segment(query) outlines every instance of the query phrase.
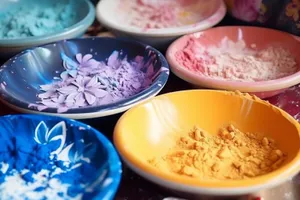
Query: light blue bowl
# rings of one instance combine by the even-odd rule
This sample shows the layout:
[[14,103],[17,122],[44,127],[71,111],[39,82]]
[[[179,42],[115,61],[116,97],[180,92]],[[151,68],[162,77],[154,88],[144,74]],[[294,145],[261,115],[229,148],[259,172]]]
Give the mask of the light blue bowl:
[[[0,118],[0,195],[2,200],[15,199],[53,199],[58,200],[67,199],[112,200],[116,192],[120,182],[122,170],[121,169],[121,163],[116,151],[110,141],[98,131],[87,125],[77,121],[57,117],[34,115],[7,115]],[[13,190],[11,185],[14,185]]]
[[[76,18],[77,22],[69,27],[57,32],[47,34],[39,36],[35,36],[22,38],[2,39],[0,37],[0,58],[6,59],[22,51],[23,50],[31,47],[49,43],[61,40],[74,38],[81,37],[85,33],[88,28],[93,22],[95,18],[95,9],[92,3],[88,0],[48,0],[50,1],[42,0],[21,0],[17,1],[9,0],[1,0],[0,13],[3,13],[8,10],[12,10],[14,8],[18,8],[23,5],[27,6],[29,5],[33,5],[41,7],[41,10],[46,9],[50,2],[52,4],[56,2],[62,3],[66,3],[66,5],[71,5],[74,12],[78,17]],[[1,17],[0,20],[1,23]]]

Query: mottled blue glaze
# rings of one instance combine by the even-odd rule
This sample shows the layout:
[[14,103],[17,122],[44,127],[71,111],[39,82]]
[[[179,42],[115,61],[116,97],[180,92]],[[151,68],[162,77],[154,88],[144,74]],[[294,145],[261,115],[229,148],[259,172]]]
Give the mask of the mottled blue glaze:
[[[51,170],[51,164],[40,163],[39,160],[44,162],[49,158],[42,158],[41,155],[46,155],[45,151],[50,151],[49,153],[55,158],[57,167],[63,166],[60,169],[71,170],[66,173],[55,175],[61,182],[71,184],[67,192],[80,192],[84,193],[82,199],[112,200],[117,190],[121,177],[121,163],[116,151],[110,141],[98,131],[91,127],[80,122],[69,119],[40,115],[7,115],[0,118],[0,142],[1,162],[3,162],[3,155],[6,146],[11,149],[13,145],[12,142],[17,146],[18,152],[26,157],[31,157],[37,154],[35,159],[38,164],[32,164],[33,160],[20,158],[10,157],[4,161],[10,165],[6,173],[7,175],[12,168],[20,171],[25,168],[30,170],[30,173],[26,173],[23,178],[28,182],[33,182],[32,173],[36,173],[43,169]],[[79,179],[87,184],[84,188],[78,191],[78,186],[73,182],[83,171],[87,175]],[[74,169],[64,168],[64,162],[71,163],[71,165],[80,163],[82,165]],[[16,138],[18,144],[7,138],[19,134]],[[6,175],[1,173],[0,187]],[[43,188],[38,188],[34,191],[43,192]]]
[[70,4],[68,0],[53,0],[49,1],[43,0],[20,0],[16,1],[10,0],[1,0],[0,7],[0,13],[3,13],[8,10],[12,8],[30,4],[34,4],[40,6],[41,8],[46,7],[55,2],[68,3],[73,9],[76,13],[78,17],[78,22],[75,24],[63,30],[58,31],[44,35],[40,36],[30,37],[25,38],[3,39],[0,38],[0,58],[8,59],[9,57],[13,56],[21,51],[32,47],[41,45],[65,39],[76,38],[81,37],[86,31],[90,25],[94,22],[95,16],[95,8],[92,3],[88,0],[70,0],[71,2]]
[[[65,55],[72,58],[78,53],[87,54],[92,54],[94,59],[98,61],[103,61],[109,57],[114,50],[121,51],[126,55],[129,61],[138,55],[143,56],[145,61],[150,60],[154,54],[157,58],[153,60],[154,70],[154,74],[158,74],[150,87],[131,97],[114,103],[105,105],[70,109],[63,114],[71,114],[90,113],[114,110],[127,107],[143,100],[147,99],[160,91],[167,82],[169,74],[169,67],[167,61],[161,53],[152,47],[136,42],[124,39],[106,38],[100,38],[92,37],[90,38],[66,40],[27,50],[19,54],[12,58],[3,65],[0,70],[0,94],[5,102],[11,105],[27,110],[35,108],[28,108],[29,104],[34,104],[39,100],[37,95],[40,91],[39,86],[51,83],[54,77],[59,77],[59,74],[65,70],[62,64],[62,60],[61,55]],[[47,108],[43,113],[57,113],[57,109],[51,108]]]

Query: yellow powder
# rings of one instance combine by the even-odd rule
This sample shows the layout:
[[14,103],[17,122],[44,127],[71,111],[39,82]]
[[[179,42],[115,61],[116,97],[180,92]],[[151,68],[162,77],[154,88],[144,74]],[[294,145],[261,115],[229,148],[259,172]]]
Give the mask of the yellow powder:
[[179,138],[175,147],[171,149],[164,157],[156,158],[148,161],[153,165],[161,170],[164,170],[182,175],[198,178],[204,180],[226,180],[230,179],[235,180],[245,179],[262,175],[279,168],[287,156],[276,146],[275,140],[253,133],[244,133],[242,132],[232,125],[226,127],[221,129],[218,135],[212,135],[201,129],[196,127],[188,134]]

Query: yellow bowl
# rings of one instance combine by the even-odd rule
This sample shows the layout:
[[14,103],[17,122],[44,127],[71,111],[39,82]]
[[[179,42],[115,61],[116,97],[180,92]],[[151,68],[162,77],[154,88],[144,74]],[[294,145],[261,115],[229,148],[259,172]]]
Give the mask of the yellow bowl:
[[[232,92],[212,90],[188,90],[161,95],[126,112],[120,119],[115,127],[114,136],[114,143],[125,163],[134,171],[143,177],[164,187],[174,191],[191,193],[199,195],[241,195],[248,194],[276,186],[286,181],[295,175],[300,169],[300,126],[296,120],[282,110],[254,96],[237,92]],[[197,125],[211,133],[217,133],[219,128],[231,122],[235,123],[239,129],[245,132],[259,132],[263,133],[277,141],[279,148],[288,154],[287,160],[279,169],[264,175],[245,180],[206,181],[161,171],[149,164],[148,160],[154,157],[165,155],[170,148],[175,145],[174,134],[178,133],[185,132],[195,125]]]

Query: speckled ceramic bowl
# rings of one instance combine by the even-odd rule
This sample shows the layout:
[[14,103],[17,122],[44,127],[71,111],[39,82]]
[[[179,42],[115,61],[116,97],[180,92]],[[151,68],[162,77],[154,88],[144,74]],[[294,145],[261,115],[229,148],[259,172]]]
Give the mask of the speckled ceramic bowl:
[[[184,80],[194,85],[198,88],[208,88],[230,90],[237,90],[254,94],[261,98],[267,98],[278,94],[290,87],[300,83],[300,41],[299,37],[283,32],[271,29],[257,27],[239,26],[230,26],[226,27],[217,27],[204,31],[187,35],[180,38],[170,45],[167,51],[166,56],[171,68],[172,72]],[[251,82],[245,82],[230,80],[225,80],[213,78],[195,72],[181,65],[177,60],[175,56],[177,52],[185,47],[190,38],[197,40],[203,47],[217,46],[225,37],[235,42],[243,38],[248,48],[249,47],[254,44],[258,50],[264,49],[272,45],[281,47],[289,50],[293,57],[294,57],[298,67],[298,71],[293,74],[274,80]],[[261,35],[266,35],[269,37],[258,37]]]
[[95,18],[95,9],[92,3],[88,0],[54,0],[50,1],[30,0],[21,0],[17,1],[5,0],[1,1],[0,13],[17,6],[27,5],[31,3],[36,6],[40,6],[42,10],[48,7],[50,2],[52,4],[56,2],[63,3],[72,6],[74,12],[78,15],[77,22],[73,25],[60,31],[40,36],[28,37],[23,38],[3,39],[0,38],[0,58],[7,59],[12,56],[20,52],[25,49],[35,46],[37,46],[61,40],[66,39],[81,37],[85,33],[88,28],[93,22]]
[[[122,112],[133,106],[158,94],[162,89],[166,83],[169,75],[169,67],[166,60],[162,54],[153,48],[133,41],[111,38],[91,38],[66,40],[27,50],[19,54],[12,58],[3,65],[0,70],[0,88],[1,100],[9,106],[21,112],[32,113],[38,113],[52,115],[57,115],[77,119],[84,119],[100,117],[111,115]],[[77,62],[75,56],[77,53],[88,54],[98,61],[104,61],[116,50],[123,52],[123,59],[126,55],[128,60],[132,60],[138,55],[142,57],[146,63],[142,68],[147,71],[149,69],[153,70],[150,78],[152,83],[138,93],[127,98],[104,105],[94,106],[85,106],[78,108],[70,109],[64,112],[60,113],[56,106],[41,110],[36,104],[40,99],[36,96],[41,92],[39,86],[55,82],[54,77],[60,77],[62,72],[66,70],[63,64],[63,59],[72,63]]]
[[[156,48],[162,49],[166,49],[171,42],[182,35],[203,30],[207,29],[217,24],[222,20],[226,13],[226,7],[223,0],[212,0],[208,1],[202,0],[194,2],[193,6],[199,8],[198,14],[203,16],[199,22],[189,25],[182,26],[180,27],[170,28],[150,29],[140,28],[132,26],[127,23],[120,23],[117,18],[122,15],[120,14],[116,15],[116,8],[123,3],[122,0],[101,0],[98,4],[96,10],[96,16],[99,22],[104,26],[111,30],[115,35],[125,37],[131,38],[145,43],[150,45]],[[128,16],[126,13],[124,17]]]
[[[238,199],[237,197],[254,193],[279,185],[296,175],[300,168],[300,125],[295,119],[282,110],[256,97],[245,94],[231,92],[212,90],[189,90],[170,93],[158,96],[153,99],[131,109],[124,114],[119,120],[115,128],[114,135],[114,143],[118,151],[126,164],[134,171],[143,177],[157,184],[174,192],[178,192],[192,197],[187,199],[202,199],[203,195],[211,197],[221,197],[222,200],[228,197],[234,197],[230,199]],[[157,168],[150,164],[148,160],[166,155],[169,150],[176,145],[176,136],[180,135],[190,130],[196,125],[212,134],[217,134],[220,128],[229,123],[236,124],[237,128],[244,132],[262,133],[272,138],[276,141],[280,149],[288,154],[287,159],[280,168],[267,174],[251,178],[240,180],[213,181],[196,178],[192,178],[180,175]]]
[[[115,149],[108,139],[98,131],[90,126],[74,120],[57,117],[37,115],[7,115],[0,118],[1,157],[0,155],[2,174],[1,172],[0,191],[1,199],[55,199],[59,200],[68,199],[78,199],[113,200],[115,194],[118,188],[120,182],[122,170],[120,160]],[[8,156],[7,160],[5,157],[6,153]],[[14,185],[13,190],[11,185]]]

